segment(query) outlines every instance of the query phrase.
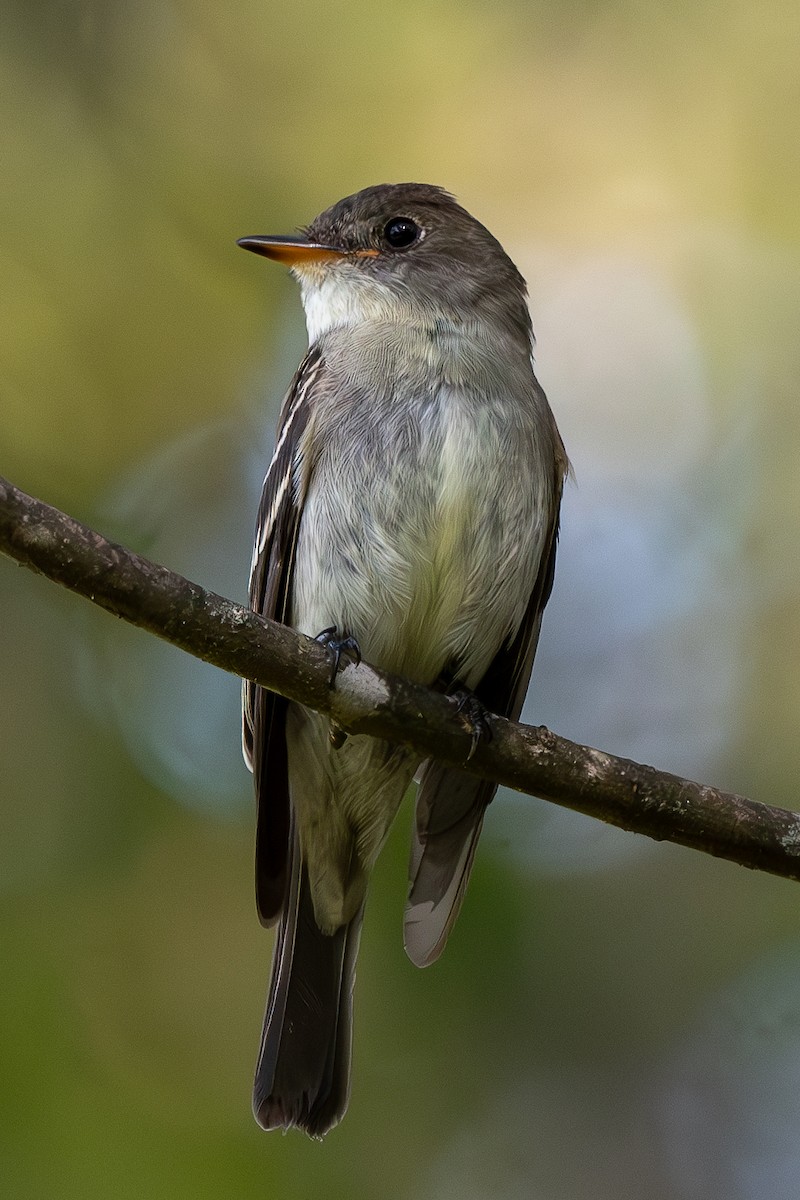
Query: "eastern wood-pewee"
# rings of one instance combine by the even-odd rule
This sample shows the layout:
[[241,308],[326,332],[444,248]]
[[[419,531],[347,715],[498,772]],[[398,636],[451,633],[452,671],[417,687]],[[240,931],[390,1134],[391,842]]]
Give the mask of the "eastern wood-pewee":
[[[244,237],[239,245],[289,265],[300,284],[311,344],[283,402],[274,454],[264,482],[253,557],[249,599],[254,610],[329,642],[337,657],[343,648],[388,671],[434,687],[468,689],[487,710],[518,718],[528,684],[543,611],[552,586],[560,499],[567,462],[556,424],[532,367],[532,334],[524,280],[495,238],[444,191],[431,185],[403,184],[370,187],[325,210],[299,237]],[[257,800],[256,881],[258,912],[264,925],[279,921],[267,1009],[255,1080],[254,1111],[264,1128],[299,1126],[319,1138],[343,1117],[349,1094],[352,991],[368,878],[405,792],[419,770],[405,929],[405,947],[414,964],[426,966],[440,954],[461,905],[484,815],[496,787],[464,772],[419,759],[409,748],[361,736],[344,737],[325,717],[245,683],[243,703],[245,755],[254,775]]]

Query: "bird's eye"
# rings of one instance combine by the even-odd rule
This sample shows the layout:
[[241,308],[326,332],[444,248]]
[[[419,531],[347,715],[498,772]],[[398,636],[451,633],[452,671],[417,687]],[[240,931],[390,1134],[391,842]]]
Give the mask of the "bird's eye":
[[422,231],[418,225],[411,219],[406,217],[394,217],[384,227],[383,236],[388,245],[395,249],[405,249],[409,247],[420,238]]

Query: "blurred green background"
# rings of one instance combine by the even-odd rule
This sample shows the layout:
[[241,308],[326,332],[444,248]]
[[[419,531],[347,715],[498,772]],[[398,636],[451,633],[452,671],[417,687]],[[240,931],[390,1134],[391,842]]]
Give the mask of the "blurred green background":
[[[304,344],[298,295],[283,272],[235,249],[236,236],[291,230],[346,193],[379,181],[421,180],[446,186],[499,237],[529,279],[540,370],[573,460],[558,574],[526,716],[577,738],[788,807],[798,800],[800,676],[800,433],[799,8],[788,0],[643,3],[410,3],[400,8],[308,0],[286,5],[198,0],[5,0],[0,41],[0,279],[0,469],[16,483],[210,586],[244,597],[254,510],[279,400]],[[0,1197],[247,1197],[729,1200],[800,1195],[800,894],[794,886],[669,846],[656,846],[530,800],[502,795],[494,805],[464,912],[444,958],[430,971],[414,971],[400,944],[409,810],[403,811],[372,885],[357,987],[354,1085],[349,1115],[323,1145],[257,1130],[248,1105],[272,940],[253,913],[250,781],[238,756],[237,686],[2,560],[0,573]]]

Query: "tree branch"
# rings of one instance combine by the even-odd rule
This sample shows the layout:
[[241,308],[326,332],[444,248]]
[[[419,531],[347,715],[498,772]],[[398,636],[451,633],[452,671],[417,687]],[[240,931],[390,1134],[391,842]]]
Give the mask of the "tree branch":
[[328,714],[344,729],[408,744],[421,754],[657,840],[669,840],[746,866],[800,881],[800,816],[570,742],[543,727],[528,727],[493,716],[491,741],[482,741],[472,759],[465,761],[471,738],[451,700],[440,694],[364,665],[347,665],[330,688],[330,659],[326,648],[285,626],[277,624],[111,542],[79,522],[23,492],[0,477],[0,551],[116,615],[237,676],[247,678],[294,701]]

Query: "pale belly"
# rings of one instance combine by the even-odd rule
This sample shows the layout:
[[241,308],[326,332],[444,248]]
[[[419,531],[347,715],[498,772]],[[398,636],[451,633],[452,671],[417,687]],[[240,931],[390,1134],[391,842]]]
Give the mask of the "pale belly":
[[311,636],[330,626],[357,639],[364,659],[382,668],[431,684],[446,670],[466,685],[475,687],[504,641],[517,631],[533,590],[543,549],[548,504],[547,473],[531,431],[510,431],[496,415],[474,406],[467,413],[454,402],[422,417],[430,422],[406,453],[343,465],[332,447],[328,462],[323,456],[312,478],[300,530],[294,576],[292,623]]

